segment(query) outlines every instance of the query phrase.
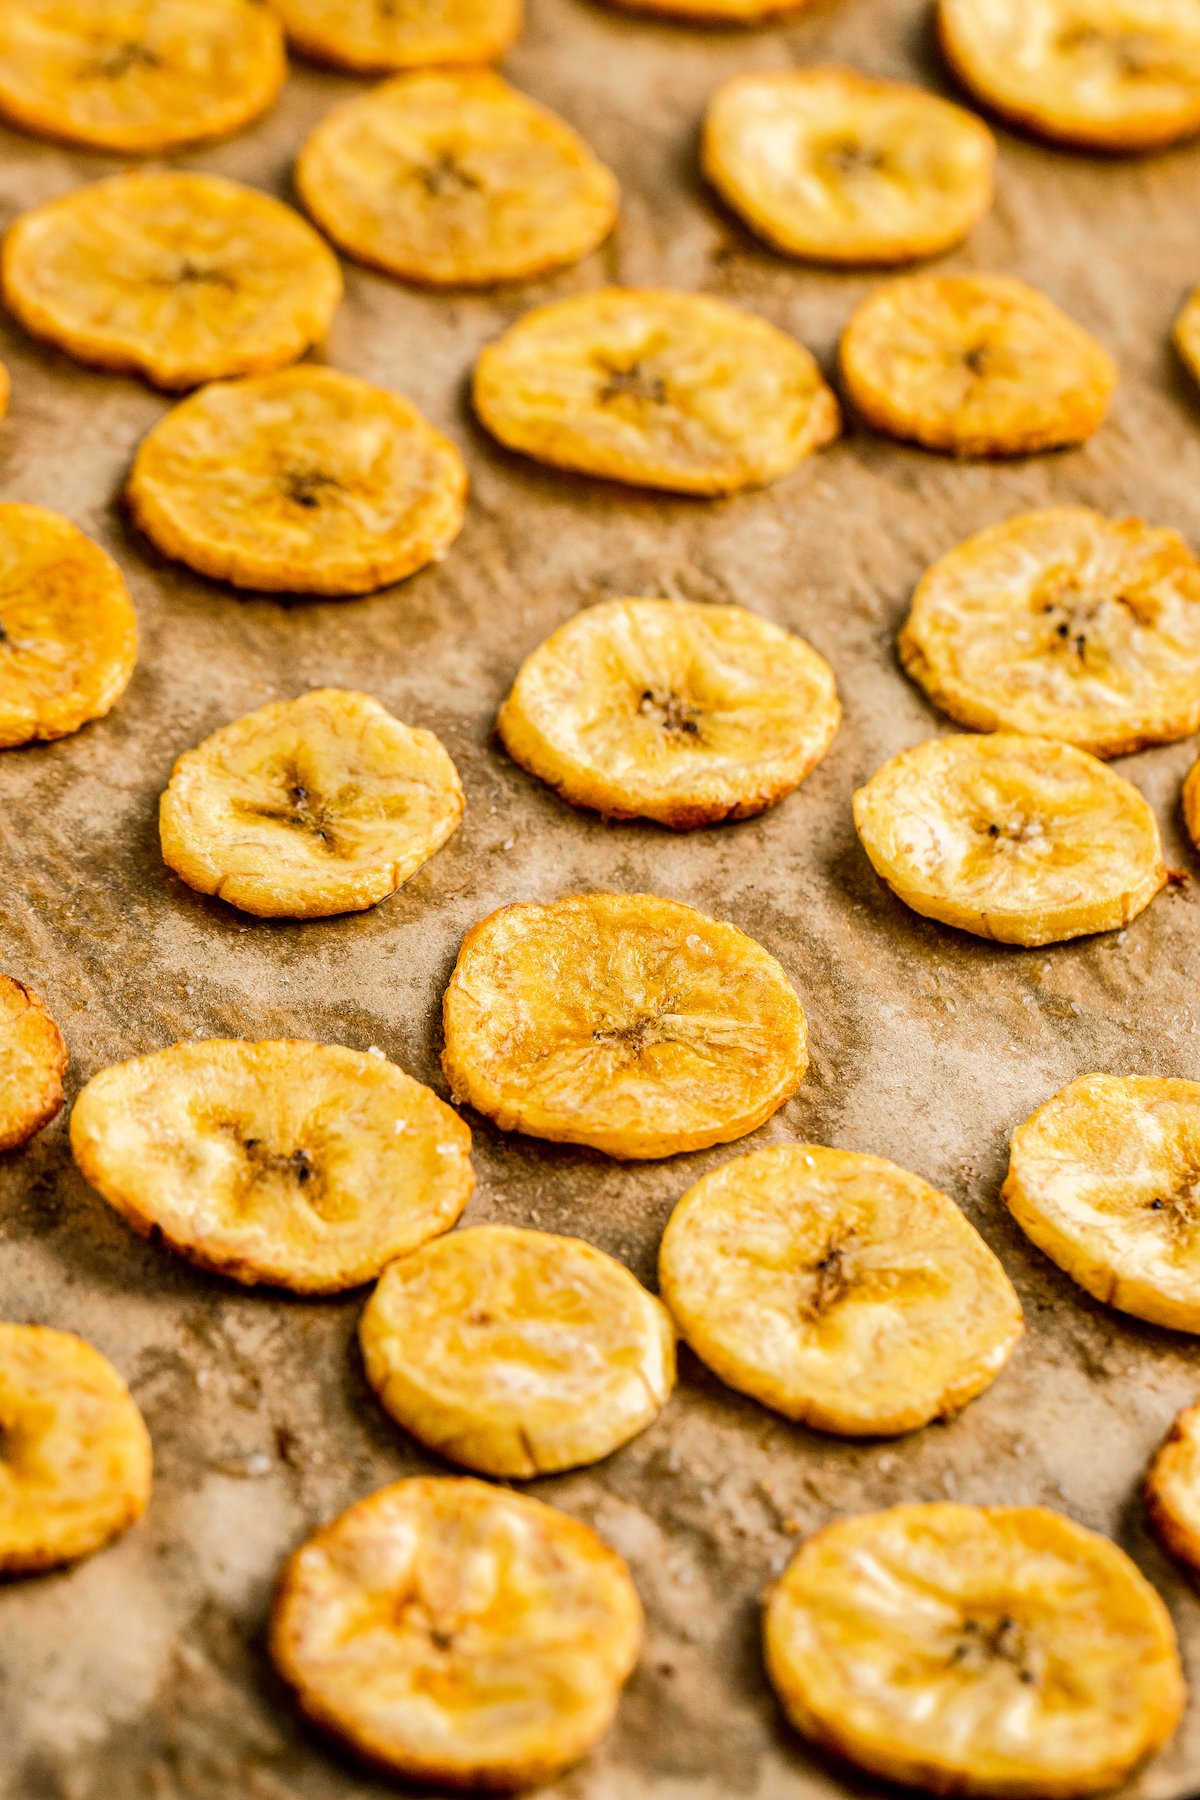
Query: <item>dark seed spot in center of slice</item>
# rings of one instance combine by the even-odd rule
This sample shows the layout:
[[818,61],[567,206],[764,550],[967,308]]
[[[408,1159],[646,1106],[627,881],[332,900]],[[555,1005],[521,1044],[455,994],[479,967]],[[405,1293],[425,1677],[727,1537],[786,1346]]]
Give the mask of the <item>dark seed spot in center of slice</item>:
[[1023,1685],[1034,1685],[1036,1677],[1029,1660],[1029,1649],[1025,1633],[1018,1621],[1008,1614],[995,1618],[968,1618],[963,1622],[962,1633],[951,1655],[951,1664],[971,1670],[982,1671],[989,1663],[998,1661],[1010,1665]]
[[665,405],[669,398],[666,382],[662,378],[648,373],[636,361],[627,368],[607,368],[607,378],[597,397],[600,404],[610,404],[622,398],[653,405]]
[[419,169],[418,176],[430,197],[437,199],[453,193],[481,191],[483,184],[470,170],[463,166],[454,152],[450,150],[442,150],[433,161]]
[[985,376],[990,370],[991,354],[987,345],[975,345],[966,351],[963,359],[966,367],[973,376],[980,377]]
[[832,144],[825,150],[823,159],[827,167],[837,175],[847,177],[876,172],[882,168],[886,160],[884,154],[878,147],[853,139],[849,139],[843,142]]
[[281,477],[281,485],[285,496],[291,503],[307,510],[317,509],[329,493],[341,488],[337,478],[319,469],[289,469]]
[[669,734],[698,737],[700,733],[700,709],[692,705],[673,692],[659,693],[651,689],[645,689],[641,694],[637,709],[641,714],[651,719]]
[[146,46],[135,41],[128,41],[100,51],[88,67],[88,72],[112,80],[120,79],[136,68],[157,68],[161,66],[161,58]]

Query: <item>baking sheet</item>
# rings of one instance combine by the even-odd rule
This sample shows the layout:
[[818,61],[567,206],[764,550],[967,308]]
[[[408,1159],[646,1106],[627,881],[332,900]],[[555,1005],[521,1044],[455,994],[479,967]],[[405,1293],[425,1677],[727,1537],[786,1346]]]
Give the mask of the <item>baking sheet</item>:
[[[465,929],[498,904],[594,887],[655,890],[738,922],[778,956],[803,995],[814,1063],[800,1094],[744,1147],[801,1138],[888,1155],[954,1195],[1003,1259],[1027,1307],[1028,1338],[997,1385],[955,1421],[891,1444],[846,1444],[797,1430],[717,1385],[685,1352],[678,1394],[654,1428],[600,1467],[534,1484],[533,1491],[589,1520],[629,1559],[649,1614],[645,1654],[614,1731],[590,1761],[547,1791],[556,1800],[787,1800],[879,1789],[830,1769],[782,1726],[760,1668],[757,1598],[802,1533],[845,1511],[927,1498],[1046,1503],[1118,1538],[1166,1595],[1200,1680],[1200,1605],[1145,1533],[1137,1498],[1143,1466],[1176,1410],[1200,1389],[1194,1345],[1096,1306],[1025,1243],[996,1202],[1010,1130],[1055,1088],[1089,1069],[1200,1076],[1194,948],[1200,913],[1190,888],[1166,892],[1123,934],[1030,953],[986,945],[912,916],[876,882],[851,831],[850,791],[886,757],[943,725],[895,666],[892,637],[922,566],[976,528],[1023,508],[1075,500],[1176,525],[1200,544],[1200,411],[1165,342],[1172,313],[1199,271],[1200,146],[1140,162],[1106,162],[1047,150],[1003,133],[995,211],[944,267],[1012,270],[1042,287],[1112,346],[1124,376],[1111,421],[1086,449],[1000,466],[958,466],[857,432],[766,492],[715,504],[653,497],[546,472],[499,452],[468,420],[463,385],[476,350],[530,304],[614,280],[702,288],[757,309],[831,359],[840,324],[872,279],[803,269],[760,248],[703,193],[694,169],[696,127],[708,90],[733,70],[833,59],[943,87],[924,10],[912,0],[847,0],[762,33],[700,31],[628,18],[580,0],[536,0],[510,75],[579,125],[623,181],[625,216],[614,244],[555,280],[485,296],[428,296],[355,269],[326,351],[335,365],[406,392],[465,448],[475,488],[468,526],[443,567],[366,601],[293,603],[245,598],[158,559],[112,504],[137,440],[168,404],[136,383],[87,373],[0,322],[14,403],[0,434],[0,497],[58,506],[113,550],[128,575],[142,622],[142,662],[111,718],[59,744],[0,756],[0,966],[43,992],[71,1045],[71,1092],[102,1065],[194,1034],[308,1035],[382,1050],[439,1089],[439,997]],[[352,1800],[389,1791],[300,1726],[264,1659],[264,1620],[281,1560],[311,1528],[386,1480],[435,1466],[392,1428],[369,1395],[352,1346],[361,1295],[313,1304],[235,1290],[138,1241],[73,1172],[62,1119],[23,1152],[0,1159],[0,1316],[73,1328],[101,1346],[128,1376],[154,1435],[158,1482],[147,1519],[116,1547],[70,1572],[0,1589],[0,1793],[8,1800]],[[628,593],[740,602],[804,633],[835,665],[847,716],[830,755],[793,798],[759,820],[682,837],[575,813],[506,760],[489,738],[494,713],[523,654],[584,602]],[[469,802],[463,829],[392,901],[359,916],[312,924],[258,923],[188,891],[158,857],[154,804],[176,753],[248,708],[325,683],[368,689],[404,720],[439,732],[463,774]],[[684,1187],[732,1153],[726,1148],[641,1167],[500,1134],[473,1118],[478,1190],[467,1215],[580,1233],[652,1280],[660,1228]],[[298,64],[281,105],[253,132],[178,161],[289,194],[289,162],[306,129],[355,83]],[[0,132],[0,219],[120,165]],[[1156,805],[1173,865],[1191,868],[1176,801],[1195,743],[1122,762]],[[1132,1792],[1156,1800],[1200,1788],[1200,1705]]]

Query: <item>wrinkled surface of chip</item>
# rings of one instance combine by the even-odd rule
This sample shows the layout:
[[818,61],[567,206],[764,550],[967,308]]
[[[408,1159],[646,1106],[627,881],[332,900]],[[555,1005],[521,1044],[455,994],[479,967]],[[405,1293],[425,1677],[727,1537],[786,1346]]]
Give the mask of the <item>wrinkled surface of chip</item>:
[[619,190],[614,177],[569,125],[489,71],[441,71],[406,74],[339,105],[316,127],[301,152],[296,169],[297,186],[308,212],[341,248],[359,260],[405,279],[436,285],[485,285],[523,279],[572,263],[595,249],[615,223]]
[[1049,739],[1000,732],[984,737],[955,736],[927,741],[890,759],[853,798],[855,825],[872,866],[897,896],[916,912],[983,937],[1028,947],[1124,926],[1146,906],[1167,880],[1155,815],[1139,790],[1086,753]]
[[720,85],[709,102],[702,139],[702,166],[707,179],[758,235],[784,254],[831,263],[894,264],[937,253],[962,240],[991,205],[995,143],[986,125],[965,110],[909,84],[875,80],[843,67],[806,67],[738,75]]
[[898,644],[901,662],[934,703],[961,724],[983,731],[1002,729],[1057,738],[1104,758],[1188,736],[1200,729],[1200,564],[1176,531],[1151,528],[1138,519],[1111,519],[1085,507],[1065,507],[1017,516],[973,536],[934,563],[920,580]]
[[1119,376],[1111,356],[1091,335],[1035,289],[1011,277],[991,275],[909,276],[886,283],[860,303],[848,322],[840,347],[841,368],[851,402],[874,428],[932,450],[975,458],[1019,455],[1084,442],[1102,423]]
[[574,804],[593,808],[610,818],[646,817],[680,829],[754,815],[775,803],[799,784],[828,750],[841,718],[833,671],[803,639],[739,607],[657,599],[616,599],[594,605],[565,622],[526,659],[498,715],[498,732],[511,755]]
[[0,505],[0,748],[59,738],[108,713],[127,685],[137,660],[137,617],[124,580],[114,560],[61,515],[39,507],[6,502]]
[[34,134],[119,153],[152,153],[232,133],[262,113],[275,99],[287,76],[282,31],[273,11],[256,0],[6,0],[0,11],[0,118]]
[[0,1151],[12,1150],[24,1143],[58,1114],[63,1104],[63,1077],[69,1056],[61,1033],[38,993],[13,978],[0,974]]
[[102,1354],[74,1334],[35,1325],[0,1323],[0,1572],[35,1572],[72,1561],[98,1550],[136,1521],[146,1508],[152,1479],[151,1445],[144,1421],[120,1374]]
[[271,703],[222,728],[178,759],[160,804],[160,834],[164,861],[191,886],[260,917],[320,917],[367,908],[389,896],[444,844],[459,824],[465,804],[456,766],[433,733],[403,725],[368,695],[322,688],[295,700]]
[[102,1070],[85,1086],[71,1114],[71,1147],[82,1174],[132,1227],[203,1267],[249,1285],[264,1283],[308,1293],[333,1292],[372,1280],[387,1263],[454,1225],[473,1189],[469,1129],[433,1092],[382,1058],[333,1045],[293,1041],[212,1040],[182,1044]]
[[667,1401],[675,1378],[674,1333],[665,1308],[622,1264],[578,1238],[487,1224],[451,1233],[387,1267],[361,1319],[360,1338],[368,1378],[393,1417],[419,1440],[450,1460],[494,1477],[526,1479],[597,1461],[645,1429]]
[[955,1204],[920,1178],[878,1157],[799,1143],[762,1149],[727,1163],[688,1189],[671,1216],[660,1248],[660,1292],[689,1346],[722,1380],[791,1418],[821,1430],[852,1436],[898,1434],[954,1414],[992,1383],[1023,1332],[1021,1305],[1001,1265]]
[[1118,1546],[1046,1508],[933,1504],[900,1506],[835,1522],[805,1542],[770,1595],[764,1627],[768,1672],[790,1719],[807,1737],[875,1774],[941,1794],[994,1796],[999,1800],[1066,1800],[1114,1786],[1172,1733],[1184,1708],[1185,1690],[1171,1618],[1157,1593]]
[[272,0],[293,46],[305,55],[352,72],[381,75],[416,67],[484,63],[498,59],[519,34],[522,14],[521,0]]
[[1182,1410],[1175,1420],[1165,1441],[1151,1462],[1147,1475],[1144,1492],[1147,1514],[1160,1539],[1168,1550],[1196,1570],[1200,1570],[1200,1401]]
[[1200,0],[939,0],[938,27],[942,46],[956,74],[977,97],[1010,120],[1052,140],[1105,151],[1141,151],[1163,146],[1200,130]]
[[174,408],[143,440],[134,462],[126,494],[135,521],[161,551],[205,575],[255,590],[337,595],[365,593],[394,583],[443,556],[463,525],[467,475],[459,451],[402,397],[332,369],[307,366],[205,387]]
[[444,1002],[444,1068],[455,1094],[502,1127],[553,1140],[586,1144],[622,1158],[659,1157],[739,1138],[766,1121],[800,1085],[808,1062],[804,1011],[782,968],[760,945],[733,926],[715,921],[685,905],[648,895],[597,893],[503,907],[477,924],[464,940]]
[[1174,1329],[1200,1333],[1200,1084],[1182,1079],[1095,1074],[1075,1080],[1048,1101],[1015,1131],[1002,1196],[1019,1225],[1039,1248],[1095,1298],[1122,1311]]
[[416,1478],[395,1483],[352,1507],[299,1549],[285,1569],[274,1612],[270,1644],[275,1661],[308,1716],[373,1761],[407,1778],[463,1788],[509,1789],[536,1785],[582,1757],[608,1729],[639,1652],[643,1614],[626,1564],[584,1524],[538,1501],[469,1479]]
[[505,445],[553,466],[633,484],[697,494],[727,493],[772,482],[839,434],[838,404],[808,350],[764,320],[715,299],[683,292],[610,288],[532,310],[482,352],[476,366],[473,393],[479,419]]
[[188,172],[128,173],[75,190],[21,215],[5,237],[0,273],[5,303],[28,330],[86,363],[119,373],[137,373],[163,388],[180,389],[219,377],[255,373],[291,363],[324,334],[343,291],[340,270],[332,252],[302,218],[270,196],[220,177]]

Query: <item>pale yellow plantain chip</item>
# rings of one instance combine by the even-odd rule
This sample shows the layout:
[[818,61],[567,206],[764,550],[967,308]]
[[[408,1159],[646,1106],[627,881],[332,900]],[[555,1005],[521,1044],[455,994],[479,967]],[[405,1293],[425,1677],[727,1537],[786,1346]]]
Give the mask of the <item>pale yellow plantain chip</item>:
[[1150,1464],[1144,1487],[1144,1499],[1148,1517],[1158,1536],[1170,1553],[1188,1564],[1195,1570],[1200,1570],[1200,1401],[1183,1409],[1176,1418],[1166,1439]]
[[63,1078],[68,1059],[65,1041],[40,996],[22,983],[0,973],[0,1152],[20,1146],[57,1116],[63,1104]]
[[643,1614],[626,1564],[585,1525],[542,1502],[467,1478],[417,1478],[396,1482],[352,1506],[295,1552],[284,1571],[271,1626],[271,1654],[306,1715],[371,1761],[410,1780],[469,1789],[509,1790],[541,1784],[584,1756],[607,1731],[639,1653]]
[[126,153],[153,153],[232,133],[263,113],[276,98],[287,74],[282,31],[274,12],[258,0],[5,0],[0,9],[0,118],[28,132],[102,150]]
[[798,785],[827,752],[842,717],[834,677],[827,662],[801,638],[739,607],[657,599],[616,599],[591,606],[560,627],[525,660],[497,719],[498,732],[511,755],[575,805],[591,807],[611,818],[647,817],[679,829],[750,816],[774,804]]
[[999,733],[981,737],[955,736],[924,742],[890,759],[853,798],[854,821],[873,868],[905,904],[922,915],[996,941],[1033,946],[1117,928],[1138,915],[1167,880],[1155,815],[1138,789],[1088,754],[1046,738]]
[[1115,1786],[1173,1733],[1184,1708],[1186,1692],[1171,1616],[1156,1592],[1116,1544],[1045,1508],[932,1504],[902,1506],[836,1521],[803,1544],[769,1597],[764,1626],[768,1672],[791,1722],[809,1738],[870,1773],[938,1794],[992,1796],[997,1800],[1068,1800]]
[[368,695],[322,688],[295,700],[271,703],[218,730],[177,761],[159,807],[163,860],[191,886],[260,917],[320,917],[367,908],[389,896],[444,844],[460,822],[465,802],[457,770],[436,735],[401,724]]
[[335,596],[369,592],[397,582],[443,556],[464,522],[467,475],[458,449],[402,397],[332,369],[307,366],[201,389],[172,410],[143,440],[134,462],[126,495],[134,520],[163,553],[206,575],[244,588]]
[[967,457],[1010,457],[1083,442],[1103,423],[1118,377],[1116,365],[1101,344],[1044,296],[1023,282],[1000,275],[907,276],[884,284],[858,306],[846,326],[840,349],[841,370],[850,401],[873,428],[932,450]]
[[806,67],[736,75],[718,86],[708,105],[700,152],[705,177],[756,233],[786,255],[831,263],[893,264],[931,255],[961,241],[991,205],[995,143],[986,125],[965,110],[909,84],[871,79],[845,67]]
[[0,503],[0,748],[59,738],[106,714],[124,691],[135,667],[138,643],[136,615],[124,580],[114,560],[66,519],[40,507]]
[[618,190],[614,176],[566,123],[489,71],[441,70],[402,75],[337,107],[316,127],[299,154],[296,183],[308,212],[339,246],[356,259],[412,282],[473,286],[524,279],[573,263],[593,250],[610,231],[617,216]]
[[1056,738],[1105,758],[1191,735],[1200,728],[1200,564],[1176,531],[1151,528],[1138,519],[1111,520],[1085,507],[1065,507],[1017,516],[976,534],[931,565],[919,583],[898,643],[902,664],[935,704],[961,724],[983,731],[1003,729]]
[[485,63],[497,60],[516,38],[522,23],[522,0],[271,0],[295,49],[309,57],[356,73],[381,75],[416,67]]
[[5,237],[0,275],[5,303],[26,329],[86,363],[119,373],[135,373],[166,389],[182,389],[219,377],[261,372],[293,361],[324,334],[343,291],[339,266],[330,249],[295,212],[265,194],[217,176],[181,172],[125,174],[75,190],[21,215]]
[[809,351],[766,321],[713,298],[683,292],[610,288],[534,309],[483,351],[476,365],[473,394],[476,411],[486,428],[505,445],[552,466],[638,485],[696,494],[726,494],[772,482],[839,434],[838,404]]
[[71,1149],[84,1177],[134,1229],[201,1266],[248,1285],[263,1283],[307,1293],[330,1293],[370,1281],[390,1262],[455,1224],[473,1188],[469,1129],[435,1094],[381,1057],[333,1045],[296,1041],[209,1040],[182,1044],[102,1070],[82,1090],[70,1118]]
[[939,0],[937,17],[940,42],[955,73],[977,97],[1007,119],[1051,140],[1094,150],[1133,152],[1161,147],[1200,130],[1200,0]]
[[718,922],[681,903],[646,895],[596,893],[504,907],[478,923],[464,940],[444,1001],[444,1069],[456,1096],[510,1131],[586,1145],[630,1159],[660,1157],[734,1140],[757,1128],[797,1090],[808,1064],[804,1011],[782,968],[760,945],[733,926]]
[[508,1227],[487,1225],[456,1231],[389,1265],[366,1307],[359,1330],[367,1376],[387,1410],[414,1437],[451,1461],[494,1477],[526,1479],[597,1461],[645,1430],[666,1403],[675,1379],[674,1331],[665,1309],[622,1264],[578,1238]]
[[1200,1333],[1200,1083],[1179,1079],[1090,1075],[1075,1080],[1043,1105],[1015,1131],[1002,1197],[1022,1229],[1043,1252],[1094,1297],[1122,1311],[1174,1329]]
[[1023,1333],[1021,1305],[1000,1263],[953,1202],[916,1176],[883,1159],[805,1143],[762,1149],[726,1163],[689,1188],[671,1215],[662,1241],[659,1264],[660,1292],[689,1347],[725,1382],[786,1416],[817,1429],[850,1436],[898,1434],[953,1415],[993,1382]]
[[0,1324],[0,1572],[35,1572],[76,1560],[103,1547],[140,1518],[148,1502],[152,1477],[151,1445],[144,1421],[120,1374],[102,1354],[74,1334],[33,1325]]

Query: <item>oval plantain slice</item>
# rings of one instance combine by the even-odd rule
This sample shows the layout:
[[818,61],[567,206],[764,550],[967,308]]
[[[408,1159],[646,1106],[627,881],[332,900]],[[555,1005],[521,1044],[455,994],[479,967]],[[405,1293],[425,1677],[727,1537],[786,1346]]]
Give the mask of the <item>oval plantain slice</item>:
[[617,181],[569,125],[489,71],[440,70],[401,75],[376,89],[342,103],[320,122],[304,145],[295,168],[298,191],[311,216],[343,250],[361,261],[407,280],[434,285],[486,285],[531,277],[579,260],[606,238],[617,217]]
[[845,67],[809,67],[736,75],[719,85],[708,104],[700,154],[705,177],[757,234],[786,255],[831,263],[892,264],[934,254],[961,241],[991,205],[995,143],[986,125],[965,110],[909,84],[871,79]]
[[36,1572],[87,1556],[111,1541],[141,1517],[148,1501],[152,1476],[151,1444],[142,1416],[117,1370],[100,1352],[73,1334],[34,1325],[0,1323],[0,1572]]
[[879,1157],[791,1143],[739,1156],[701,1179],[680,1199],[666,1227],[658,1261],[662,1296],[688,1345],[723,1381],[784,1415],[817,1429],[850,1436],[899,1434],[952,1415],[992,1384],[1023,1333],[1021,1305],[1001,1265],[955,1204],[920,1178]]
[[69,1057],[61,1032],[38,994],[22,983],[0,973],[0,1152],[16,1148],[33,1136],[57,1115],[63,1104],[63,1077]]
[[653,1158],[730,1141],[756,1129],[797,1090],[808,1063],[804,1012],[782,968],[763,948],[732,925],[717,922],[688,906],[648,895],[595,893],[503,907],[476,925],[464,940],[444,1001],[445,1048],[442,1061],[454,1094],[506,1129],[556,1141],[585,1144],[625,1159]]
[[930,566],[920,581],[898,643],[901,663],[937,706],[961,724],[983,731],[1004,729],[1060,739],[1104,758],[1192,735],[1200,726],[1200,564],[1177,532],[1149,527],[1138,519],[1111,520],[1085,507],[1064,507],[1020,515],[974,535]]
[[683,292],[611,288],[535,308],[483,351],[476,365],[473,388],[474,405],[483,424],[501,443],[552,466],[638,485],[696,494],[723,494],[770,483],[837,436],[841,424],[837,403],[808,350],[767,322],[715,299]]
[[768,1674],[792,1723],[809,1738],[871,1773],[938,1794],[993,1796],[998,1800],[1067,1800],[1114,1786],[1172,1734],[1187,1698],[1175,1635],[1166,1606],[1130,1559],[1114,1543],[1045,1508],[912,1504],[837,1521],[804,1543],[769,1597],[764,1627]]
[[1200,287],[1196,287],[1191,293],[1174,322],[1172,330],[1173,341],[1179,354],[1193,379],[1200,384]]
[[353,73],[383,75],[416,67],[485,63],[497,60],[518,36],[522,20],[521,0],[272,0],[294,48],[306,56]]
[[233,133],[266,110],[275,100],[287,75],[282,31],[274,12],[258,0],[5,0],[0,10],[0,118],[33,134],[118,153],[154,153]]
[[640,1649],[643,1613],[627,1567],[585,1524],[539,1501],[467,1478],[418,1478],[399,1481],[353,1505],[296,1551],[285,1568],[272,1617],[270,1647],[275,1662],[307,1716],[373,1762],[411,1780],[468,1789],[508,1790],[541,1784],[586,1754],[608,1729]]
[[1125,925],[1146,906],[1167,880],[1155,815],[1138,789],[1086,753],[1049,739],[998,732],[985,737],[953,736],[924,742],[890,759],[853,798],[854,822],[872,866],[903,902],[920,914],[997,941],[1030,946],[1060,941]]
[[434,734],[401,724],[368,695],[323,688],[291,701],[273,702],[220,729],[177,761],[159,807],[163,860],[193,888],[261,917],[323,917],[373,906],[396,890],[453,835],[464,810],[463,790],[454,764]]
[[1166,1439],[1152,1460],[1146,1477],[1144,1496],[1147,1515],[1159,1538],[1172,1555],[1189,1564],[1193,1570],[1200,1570],[1200,1401],[1185,1408],[1178,1414]]
[[163,553],[206,575],[244,588],[335,596],[370,592],[396,582],[443,556],[462,526],[468,477],[458,450],[404,398],[332,369],[304,366],[246,380],[211,384],[178,405],[142,440],[125,494],[135,521]]
[[1200,3],[1196,0],[939,0],[937,19],[941,45],[956,75],[987,107],[1039,135],[1069,145],[1114,152],[1136,152],[1160,147],[1200,131]]
[[333,1045],[296,1041],[211,1040],[185,1043],[102,1070],[83,1088],[70,1117],[71,1148],[83,1176],[136,1231],[179,1252],[193,1263],[248,1285],[265,1283],[304,1293],[330,1293],[370,1281],[390,1262],[455,1224],[473,1188],[469,1128],[429,1089],[381,1058]]
[[1116,366],[1104,347],[1042,294],[1020,281],[999,275],[907,276],[884,284],[855,308],[841,340],[840,363],[849,398],[871,427],[932,450],[968,457],[1015,456],[1083,442],[1102,424],[1118,378]]
[[359,1328],[367,1376],[389,1413],[419,1441],[450,1460],[493,1477],[526,1479],[597,1461],[645,1430],[666,1403],[675,1380],[674,1334],[667,1311],[621,1263],[579,1239],[504,1226],[481,1226],[454,1232],[389,1265],[369,1301]]
[[0,749],[59,738],[108,713],[129,683],[137,658],[137,617],[118,566],[102,549],[57,513],[24,504],[0,503]]
[[1179,1079],[1098,1075],[1080,1077],[1051,1098],[1015,1131],[1002,1197],[1022,1229],[1044,1253],[1094,1297],[1122,1311],[1174,1329],[1200,1333],[1200,1083]]
[[512,757],[577,805],[591,807],[611,818],[647,817],[679,829],[750,816],[776,803],[799,784],[825,754],[839,726],[841,711],[832,669],[803,639],[741,608],[656,599],[617,599],[590,606],[560,627],[525,660],[497,719],[498,732]]
[[70,192],[21,215],[5,237],[0,275],[5,303],[26,329],[86,363],[119,373],[137,373],[165,389],[186,388],[218,377],[261,372],[293,361],[324,334],[343,291],[339,266],[330,249],[294,211],[265,194],[220,177],[186,172],[138,173],[117,176]]

